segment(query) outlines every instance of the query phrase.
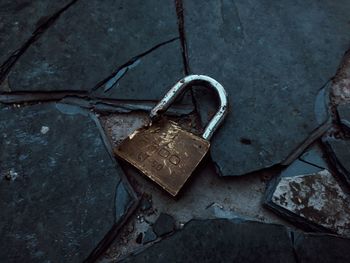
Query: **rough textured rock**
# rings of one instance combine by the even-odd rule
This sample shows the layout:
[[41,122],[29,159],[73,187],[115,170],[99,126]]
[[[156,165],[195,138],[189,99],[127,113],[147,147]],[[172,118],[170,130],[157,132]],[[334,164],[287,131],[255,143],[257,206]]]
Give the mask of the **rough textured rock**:
[[331,98],[335,105],[336,104],[349,103],[350,101],[350,50],[348,50],[345,54],[339,67],[336,75],[332,80]]
[[175,219],[170,215],[163,213],[162,212],[152,227],[154,232],[157,236],[163,236],[172,232],[175,228]]
[[334,233],[345,236],[350,237],[350,198],[342,189],[334,178],[327,170],[324,170],[315,174],[298,175],[289,177],[282,177],[273,194],[271,202],[293,213],[297,216],[301,217]]
[[346,191],[346,187],[329,172],[330,168],[325,158],[324,153],[319,144],[314,144],[308,150],[284,170],[283,170],[279,176],[272,179],[266,192],[265,204],[275,212],[290,221],[307,230],[337,233],[344,236],[350,236],[349,227],[350,222],[349,211],[350,198]]
[[330,235],[310,234],[297,234],[294,242],[295,250],[297,257],[299,263],[317,263],[321,262],[326,263],[341,263],[348,262],[350,257],[350,240]]
[[192,221],[185,225],[184,229],[145,250],[139,254],[130,257],[122,262],[255,262],[295,262],[293,253],[292,244],[287,231],[283,226],[274,225],[251,222],[243,222],[239,223],[226,220],[206,220],[202,221]]
[[[317,93],[334,74],[343,55],[347,49],[350,41],[348,17],[350,10],[350,2],[346,0],[332,2],[324,0],[318,1],[265,1],[253,0],[247,1],[213,0],[204,2],[199,0],[184,0],[184,17],[189,66],[191,73],[210,75],[223,84],[230,96],[230,112],[225,123],[214,136],[211,151],[213,159],[221,170],[222,175],[239,175],[274,165],[286,159],[310,134],[319,124],[315,117],[314,106]],[[207,110],[203,104],[207,103],[200,92],[195,94],[203,120],[212,114],[213,110]],[[205,92],[212,99],[213,94]]]
[[126,184],[121,181],[122,172],[113,158],[97,119],[87,111],[75,106],[49,103],[19,108],[4,108],[0,110],[0,220],[0,244],[6,244],[6,249],[0,250],[0,262],[82,262],[99,245],[102,249],[100,241],[112,237],[106,234],[120,223],[126,211],[130,208],[134,201],[133,194]]
[[0,4],[0,65],[15,51],[21,47],[32,35],[35,30],[52,15],[68,4],[71,0],[48,1],[42,0],[37,1],[15,0],[3,0]]
[[[92,1],[79,1],[61,15],[59,19],[52,25],[38,41],[34,43],[18,61],[9,74],[8,83],[11,91],[48,91],[59,90],[90,91],[100,82],[120,70],[115,79],[121,78],[117,84],[104,92],[105,86],[96,94],[107,98],[155,100],[159,99],[172,84],[183,76],[183,65],[178,37],[177,19],[173,0],[160,1],[144,1],[138,0],[124,1]],[[161,43],[166,43],[153,50]]]

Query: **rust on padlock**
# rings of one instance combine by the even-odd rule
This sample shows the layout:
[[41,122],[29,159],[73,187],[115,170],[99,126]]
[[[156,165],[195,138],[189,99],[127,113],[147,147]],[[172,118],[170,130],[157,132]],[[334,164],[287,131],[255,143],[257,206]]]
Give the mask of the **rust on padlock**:
[[175,122],[163,118],[149,126],[138,129],[126,138],[120,146],[115,150],[115,154],[128,162],[137,168],[148,177],[157,183],[165,190],[173,196],[176,196],[182,187],[209,150],[210,142],[202,138],[180,128]]

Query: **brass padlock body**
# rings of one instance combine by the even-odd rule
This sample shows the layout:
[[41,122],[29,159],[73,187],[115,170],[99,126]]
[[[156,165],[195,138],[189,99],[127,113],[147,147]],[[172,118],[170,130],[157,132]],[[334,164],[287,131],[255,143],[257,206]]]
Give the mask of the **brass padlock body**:
[[175,122],[162,118],[151,125],[137,130],[127,137],[115,151],[115,154],[133,165],[149,178],[157,183],[165,190],[173,196],[176,196],[182,187],[196,168],[208,151],[210,146],[210,142],[185,130],[178,126]]

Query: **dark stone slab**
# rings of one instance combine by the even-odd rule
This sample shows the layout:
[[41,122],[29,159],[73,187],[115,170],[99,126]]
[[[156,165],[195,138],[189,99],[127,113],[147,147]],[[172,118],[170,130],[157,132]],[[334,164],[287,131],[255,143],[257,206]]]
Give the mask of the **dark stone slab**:
[[170,215],[163,213],[162,212],[155,222],[152,227],[155,234],[160,237],[170,233],[175,230],[175,219]]
[[0,262],[81,262],[88,257],[91,252],[98,254],[97,250],[93,251],[97,246],[102,250],[105,240],[111,237],[109,231],[115,229],[122,220],[134,201],[134,195],[128,186],[121,181],[122,172],[111,155],[111,151],[97,119],[87,111],[75,106],[51,103],[19,108],[4,108],[0,110],[0,221],[0,241],[1,245]]
[[[119,99],[140,100],[157,100],[161,98],[173,83],[183,76],[183,63],[178,35],[177,20],[174,1],[170,0],[158,1],[125,0],[121,1],[108,0],[104,1],[91,0],[91,1],[79,1],[63,13],[60,17],[45,33],[38,41],[34,43],[18,61],[10,73],[8,78],[9,90],[14,91],[91,91],[103,80],[107,81],[107,87],[103,85],[93,93],[96,96]],[[108,82],[105,78],[113,78]]]
[[37,1],[15,0],[2,0],[0,4],[0,65],[15,51],[20,48],[32,35],[35,30],[52,15],[68,4],[72,0],[47,1],[41,0]]
[[[319,124],[315,116],[314,108],[317,95],[328,79],[334,75],[340,61],[350,42],[348,15],[350,11],[350,2],[346,0],[336,1],[265,1],[254,0],[250,1],[217,1],[184,0],[184,16],[189,66],[192,73],[209,75],[218,80],[228,91],[230,98],[230,112],[224,124],[213,138],[211,151],[213,159],[221,170],[222,175],[241,175],[277,164],[285,160],[310,134]],[[211,116],[214,110],[208,110],[203,106],[206,102],[202,92],[194,94],[202,116]],[[213,96],[208,90],[205,94],[212,100]]]
[[350,141],[348,138],[347,140],[330,138],[324,138],[324,143],[328,152],[329,152],[331,162],[336,168],[340,176],[346,181],[350,184]]
[[[314,172],[316,170],[310,166],[326,169],[329,168],[327,161],[326,156],[324,152],[321,148],[320,144],[315,143],[302,154],[299,158],[299,160],[305,162],[303,163],[311,164],[311,166],[310,165],[308,166],[307,170],[303,170],[304,174],[305,172],[309,173],[313,171],[311,171],[312,168]],[[292,165],[291,164],[288,168],[288,169],[292,167]],[[283,176],[287,176],[284,172]],[[302,171],[300,168],[299,172]]]
[[183,70],[180,43],[178,39],[156,49],[152,52],[138,59],[130,65],[122,68],[116,74],[97,90],[94,94],[99,97],[106,98],[131,99],[136,100],[160,100],[170,88],[174,84],[183,77]]
[[341,263],[348,262],[350,257],[350,239],[343,238],[330,235],[310,234],[297,234],[294,242],[295,250],[299,263],[317,263],[321,262],[326,263]]
[[348,104],[338,105],[337,109],[340,119],[343,124],[347,126],[348,130],[350,130],[350,105]]
[[237,222],[225,220],[204,220],[202,221],[192,221],[185,225],[184,229],[145,250],[139,254],[127,258],[122,262],[255,262],[295,262],[293,252],[292,243],[289,237],[289,233],[284,226],[265,224],[254,222]]
[[350,197],[344,190],[344,189],[329,171],[330,169],[323,155],[321,148],[316,143],[313,146],[283,171],[280,176],[270,182],[267,192],[266,205],[283,217],[305,229],[310,230],[335,233],[341,235],[350,237],[350,233],[349,229],[350,223]]

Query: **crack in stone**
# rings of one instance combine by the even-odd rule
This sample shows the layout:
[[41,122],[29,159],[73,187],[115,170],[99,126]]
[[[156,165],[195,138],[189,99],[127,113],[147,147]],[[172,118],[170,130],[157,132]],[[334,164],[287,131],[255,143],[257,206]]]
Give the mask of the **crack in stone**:
[[[184,20],[184,13],[183,0],[175,0],[175,4],[177,17],[178,29],[181,46],[182,51],[182,55],[184,70],[185,75],[188,75],[190,72],[189,62],[188,58],[187,47],[186,37],[185,30],[184,25],[185,27]],[[190,92],[192,100],[193,106],[194,104],[194,110],[199,117],[199,115],[198,105],[195,99],[194,92],[192,88],[190,88]]]
[[127,72],[131,69],[135,67],[139,64],[141,60],[139,59],[138,59],[129,65],[122,68],[109,80],[105,83],[104,88],[104,92],[106,92],[117,85],[120,79],[122,79]]
[[322,167],[318,165],[308,161],[304,160],[300,158],[297,159],[302,162],[315,167],[321,169],[328,169],[326,167]]
[[[0,93],[0,103],[9,104],[36,104],[46,102],[59,102],[72,105],[76,105],[100,113],[129,113],[133,111],[150,111],[155,105],[156,101],[144,100],[123,100],[102,98],[89,94],[86,92],[58,91],[60,92],[26,92]],[[194,111],[192,106],[184,104],[175,104],[168,110],[167,114],[170,116],[179,116],[191,114]]]
[[182,51],[182,55],[184,67],[185,74],[188,75],[190,71],[189,66],[188,60],[186,39],[184,27],[184,21],[183,4],[182,0],[175,0],[176,11],[178,24],[178,28],[181,45]]
[[54,101],[58,101],[64,98],[69,96],[80,97],[88,97],[88,94],[86,92],[74,91],[57,91],[55,92],[6,92],[0,93],[0,103],[8,104],[32,102],[33,103],[43,102]]
[[103,88],[105,92],[116,86],[119,80],[127,73],[129,69],[131,69],[137,65],[143,57],[151,53],[157,49],[162,47],[163,46],[171,43],[179,39],[179,37],[175,37],[160,43],[140,54],[135,56],[128,61],[122,65],[114,72],[109,76],[95,85],[96,86],[92,88],[91,92],[98,90],[99,88]]
[[31,37],[18,49],[13,52],[10,56],[0,67],[0,84],[1,84],[9,73],[10,71],[17,61],[35,41],[37,41],[46,30],[60,17],[60,15],[68,9],[78,1],[79,0],[72,0],[70,3],[66,4],[66,5],[44,21],[40,20],[37,22],[38,26],[34,32],[33,32]]
[[280,164],[288,166],[290,164],[302,154],[306,149],[308,147],[316,140],[322,136],[324,134],[332,127],[332,123],[330,117],[326,122],[314,130],[312,132],[293,152]]
[[[104,252],[108,248],[124,226],[127,221],[130,217],[135,211],[138,206],[141,199],[136,193],[133,188],[130,184],[123,171],[120,175],[121,179],[116,187],[116,198],[117,196],[117,191],[120,185],[124,184],[123,185],[128,193],[129,197],[133,199],[133,202],[126,208],[126,212],[119,218],[115,218],[116,222],[112,228],[105,236],[84,262],[95,262]],[[99,131],[101,138],[108,153],[111,159],[116,165],[116,169],[122,169],[117,167],[117,162],[113,154],[111,144],[105,133],[103,128],[99,120],[96,116],[91,114],[91,117],[95,123]],[[116,211],[117,205],[115,201],[115,209]]]

